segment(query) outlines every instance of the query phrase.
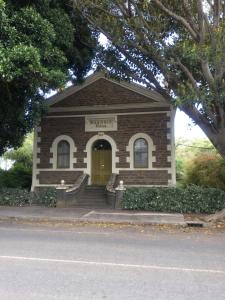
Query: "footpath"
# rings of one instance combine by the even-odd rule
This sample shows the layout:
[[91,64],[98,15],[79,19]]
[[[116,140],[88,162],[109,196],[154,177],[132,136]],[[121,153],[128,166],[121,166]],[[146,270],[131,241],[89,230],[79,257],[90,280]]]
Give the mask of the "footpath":
[[32,206],[28,207],[0,207],[0,222],[44,223],[50,223],[54,224],[58,223],[63,224],[94,223],[123,224],[148,225],[160,225],[183,226],[183,227],[187,226],[183,214],[154,213],[143,211],[143,212],[107,209],[102,209],[66,208],[49,208],[37,206]]

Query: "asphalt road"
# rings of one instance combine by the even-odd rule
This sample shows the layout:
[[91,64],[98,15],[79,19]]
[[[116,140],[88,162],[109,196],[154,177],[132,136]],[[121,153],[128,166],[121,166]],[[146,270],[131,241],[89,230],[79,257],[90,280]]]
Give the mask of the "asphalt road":
[[183,230],[169,231],[162,231],[153,229],[109,227],[105,228],[94,226],[89,227],[71,228],[32,227],[28,226],[0,224],[0,300],[63,299],[67,300],[82,299],[144,299],[177,300],[181,299],[202,300],[220,300],[225,299],[225,232],[220,232],[208,234],[203,231],[183,232]]

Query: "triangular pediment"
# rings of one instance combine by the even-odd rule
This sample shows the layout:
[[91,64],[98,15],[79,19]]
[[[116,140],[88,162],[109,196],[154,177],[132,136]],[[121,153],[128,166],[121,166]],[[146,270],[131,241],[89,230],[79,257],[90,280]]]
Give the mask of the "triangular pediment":
[[97,73],[87,78],[83,84],[69,87],[62,92],[54,96],[48,100],[48,104],[53,108],[64,107],[73,107],[113,105],[117,105],[142,104],[146,103],[151,104],[157,104],[168,105],[165,99],[159,94],[155,92],[149,90],[139,85],[125,82],[119,82],[111,79],[107,77],[102,73]]

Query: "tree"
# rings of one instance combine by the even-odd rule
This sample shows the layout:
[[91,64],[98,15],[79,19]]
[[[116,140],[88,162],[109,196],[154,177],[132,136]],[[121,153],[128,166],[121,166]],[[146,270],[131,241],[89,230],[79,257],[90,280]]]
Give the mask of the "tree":
[[188,161],[192,160],[198,156],[205,155],[217,155],[218,153],[214,147],[210,142],[208,139],[204,138],[188,139],[182,138],[178,138],[176,141],[176,158],[179,160],[183,161],[184,164],[187,164]]
[[96,41],[96,37],[82,18],[79,13],[74,12],[70,4],[70,0],[59,1],[51,0],[8,0],[6,1],[0,0],[0,108],[0,155],[7,149],[20,146],[26,133],[30,131],[38,120],[40,116],[45,110],[45,94],[54,89],[62,89],[68,80],[81,80],[90,68],[92,59],[95,53]]
[[29,133],[26,137],[24,141],[22,146],[15,150],[10,150],[6,152],[5,151],[4,158],[7,159],[14,161],[14,166],[17,164],[23,165],[26,168],[30,168],[28,169],[32,170],[32,166],[33,150],[33,133]]
[[[190,170],[189,166],[191,165],[193,166],[195,161],[196,161],[202,157],[215,157],[215,159],[218,159],[218,153],[208,139],[204,138],[192,139],[178,138],[176,141],[176,167],[177,181],[183,184],[185,184],[189,181],[185,180],[187,177],[187,170]],[[189,183],[196,183],[195,181],[191,182],[190,180]],[[216,169],[216,164],[214,164],[214,165]],[[212,175],[213,177],[213,173],[212,171]],[[194,174],[193,172],[193,176],[194,178]],[[221,160],[223,161],[222,157]]]
[[9,150],[4,154],[4,158],[8,159],[13,161],[13,164],[9,170],[0,170],[0,187],[13,188],[23,188],[30,189],[32,181],[32,167],[33,145],[33,134],[31,133],[26,136],[26,137],[22,146],[16,150]]
[[197,156],[189,162],[186,168],[186,171],[184,183],[187,184],[193,184],[206,187],[212,187],[221,189],[225,190],[225,161],[219,156],[215,154],[203,154]]
[[109,42],[107,49],[103,49],[101,57],[98,62],[102,68],[107,68],[113,76],[129,80],[133,80],[146,85],[149,89],[154,90],[163,95],[168,102],[179,107],[202,129],[221,155],[225,158],[225,33],[225,2],[221,0],[167,0],[163,1],[157,0],[145,0],[141,1],[133,0],[98,0],[94,1],[88,0],[73,0],[75,6],[91,24],[108,38]]

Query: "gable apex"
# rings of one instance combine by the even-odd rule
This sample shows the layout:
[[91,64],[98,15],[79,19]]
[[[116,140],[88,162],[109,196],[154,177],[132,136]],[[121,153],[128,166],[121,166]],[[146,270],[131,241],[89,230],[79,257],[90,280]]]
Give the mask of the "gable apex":
[[47,103],[49,107],[63,100],[68,97],[73,95],[92,84],[101,79],[103,79],[109,82],[131,91],[140,95],[148,98],[153,102],[164,104],[168,105],[168,101],[160,94],[154,91],[148,90],[147,88],[143,87],[138,84],[134,83],[130,83],[123,81],[117,81],[113,79],[108,77],[106,73],[100,72],[96,72],[91,75],[85,79],[85,80],[82,84],[78,85],[74,85],[67,88],[63,91],[47,99]]

